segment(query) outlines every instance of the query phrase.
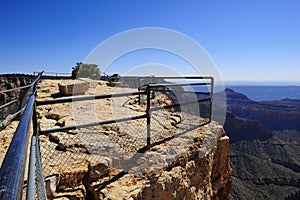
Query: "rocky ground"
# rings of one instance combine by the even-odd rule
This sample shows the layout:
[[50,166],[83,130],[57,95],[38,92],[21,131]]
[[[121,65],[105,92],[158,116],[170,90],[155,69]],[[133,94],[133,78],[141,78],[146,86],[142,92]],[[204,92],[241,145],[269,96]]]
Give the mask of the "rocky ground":
[[[153,145],[150,150],[146,149],[147,126],[145,118],[118,123],[53,133],[40,136],[41,155],[48,194],[48,198],[61,199],[172,199],[224,198],[228,195],[231,184],[231,169],[229,165],[229,139],[225,134],[221,126],[214,122],[208,125],[199,127],[205,119],[182,113],[177,113],[171,110],[161,110],[152,113],[151,122],[151,141]],[[39,106],[37,108],[37,113],[40,131],[79,124],[140,115],[145,114],[145,101],[138,105],[137,96],[129,96],[110,99],[95,100]],[[44,80],[39,84],[37,99],[39,101],[60,97],[58,88],[58,84],[62,80]],[[90,88],[85,95],[96,95],[129,92],[137,91],[131,88],[108,87],[104,81],[90,82]],[[163,94],[158,94],[151,102],[151,106],[171,104],[171,100]],[[1,143],[6,144],[11,139],[16,121],[1,134]],[[5,153],[5,147],[1,152]]]

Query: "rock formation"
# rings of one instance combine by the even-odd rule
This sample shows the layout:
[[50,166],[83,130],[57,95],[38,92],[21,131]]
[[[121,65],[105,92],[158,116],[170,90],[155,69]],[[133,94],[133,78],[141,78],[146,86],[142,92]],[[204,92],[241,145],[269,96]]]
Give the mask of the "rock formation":
[[[28,89],[29,88],[25,88],[23,89],[19,89],[11,91],[0,93],[0,106],[4,106],[5,107],[1,108],[0,117],[0,130],[6,127],[11,121],[11,120],[15,118],[15,113],[22,109],[26,103],[27,98],[26,93]],[[8,90],[25,86],[29,84],[34,80],[34,76],[27,75],[21,74],[7,74],[3,75],[4,74],[0,75],[0,90]]]
[[226,89],[228,111],[242,118],[246,118],[250,120],[256,120],[260,122],[265,128],[272,130],[280,130],[293,129],[300,130],[300,100],[285,99],[281,100],[273,101],[267,101],[257,102],[249,99],[244,95],[237,93],[230,89]]
[[62,96],[66,96],[82,94],[84,95],[88,90],[91,87],[95,87],[97,83],[91,79],[85,78],[81,78],[79,79],[66,81],[66,80],[60,82],[58,85],[60,93]]
[[[199,127],[201,118],[178,112],[164,110],[152,112],[151,127],[151,137],[152,147],[148,150],[144,148],[146,144],[146,120],[142,119],[115,124],[111,124],[95,127],[55,133],[40,136],[41,151],[49,198],[59,198],[66,197],[76,199],[84,198],[97,199],[227,199],[231,188],[232,172],[229,163],[229,140],[222,127],[215,122]],[[135,97],[123,97],[116,99],[107,99],[75,103],[69,103],[39,106],[37,110],[40,116],[39,123],[41,131],[46,129],[108,119],[139,115],[144,113],[145,105],[138,105]],[[58,92],[57,81],[44,80],[39,84],[38,100],[51,99],[51,95]],[[99,82],[97,87],[88,89],[87,94],[107,94],[134,91],[130,88],[107,87],[104,82]],[[156,95],[157,99],[152,99],[152,106],[157,103],[168,104],[172,101],[165,96]]]
[[230,199],[295,199],[299,198],[300,188],[300,158],[299,153],[300,135],[299,131],[300,113],[300,100],[285,99],[281,100],[273,101],[256,102],[249,99],[243,94],[237,93],[232,90],[227,90],[228,110],[224,128],[231,139],[231,149],[230,158],[233,169],[233,184]]
[[[34,76],[21,74],[4,74],[0,75],[0,90],[6,90],[15,88],[27,85],[31,83],[34,79]],[[15,99],[19,97],[19,92],[21,91],[12,91],[14,92],[5,93],[1,93],[0,96],[0,105],[1,105],[11,100]]]

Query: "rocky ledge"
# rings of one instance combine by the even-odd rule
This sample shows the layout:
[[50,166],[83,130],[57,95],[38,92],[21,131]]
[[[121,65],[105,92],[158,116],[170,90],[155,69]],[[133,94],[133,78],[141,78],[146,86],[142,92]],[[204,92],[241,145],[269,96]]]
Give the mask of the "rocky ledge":
[[[227,199],[231,188],[231,169],[229,165],[229,139],[222,130],[221,128],[216,126],[214,132],[204,137],[199,135],[194,138],[194,142],[188,146],[188,148],[184,150],[185,154],[181,155],[170,164],[159,169],[154,170],[147,173],[141,174],[131,172],[123,176],[117,180],[100,189],[101,199]],[[156,159],[163,163],[168,154],[161,154],[161,152],[166,152],[170,145],[166,145],[156,158]],[[214,133],[220,136],[217,142]],[[209,127],[205,127],[200,131],[206,131]],[[148,154],[154,154],[157,152],[148,152]],[[212,140],[218,143],[216,144],[212,144]],[[180,138],[177,142],[181,142]]]
[[[151,121],[152,146],[149,150],[145,149],[146,136],[140,136],[146,133],[145,119],[127,122],[123,124],[109,125],[66,132],[61,132],[40,136],[41,151],[48,195],[48,198],[66,199],[227,199],[231,188],[232,172],[229,162],[229,154],[230,150],[229,139],[220,125],[214,122],[204,126],[199,126],[200,118],[186,114],[164,111],[153,113]],[[141,114],[144,105],[139,106],[133,97],[120,98],[116,103],[110,99],[104,99],[95,103],[87,102],[74,105],[67,103],[60,105],[49,105],[38,107],[40,129],[45,129],[75,124],[79,122],[84,123],[94,117],[98,120],[106,120],[112,117],[118,117]],[[38,100],[51,98],[51,93],[58,93],[58,82],[45,80],[39,84]],[[132,90],[128,88],[112,88],[107,86],[102,81],[87,94],[103,94],[124,92]],[[167,98],[158,95],[154,102],[158,100],[163,104],[171,101]],[[93,112],[92,116],[90,108]]]

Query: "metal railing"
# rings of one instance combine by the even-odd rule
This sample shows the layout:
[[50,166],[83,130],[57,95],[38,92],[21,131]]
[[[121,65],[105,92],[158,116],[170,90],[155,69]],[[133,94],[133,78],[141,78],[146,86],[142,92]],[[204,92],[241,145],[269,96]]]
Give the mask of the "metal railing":
[[[23,192],[25,170],[26,168],[27,153],[30,135],[30,123],[33,118],[33,135],[37,135],[37,125],[35,107],[35,101],[36,87],[41,77],[42,71],[33,82],[33,83],[22,88],[29,88],[24,96],[29,96],[28,101],[22,103],[26,104],[24,111],[14,135],[10,145],[3,161],[0,171],[0,199],[21,199]],[[32,178],[30,174],[27,182],[31,182],[33,177]],[[32,157],[29,162],[31,167],[36,164],[32,164]],[[28,196],[28,199],[35,199],[35,195],[33,196]],[[30,190],[33,188],[27,188]],[[34,142],[31,144],[34,145]],[[24,100],[28,98],[24,98]]]
[[[122,93],[116,94],[102,95],[92,96],[74,97],[58,99],[41,101],[37,101],[36,104],[37,106],[51,104],[64,103],[71,102],[84,101],[88,100],[105,99],[113,98],[130,96],[134,95],[145,94],[145,92],[135,92],[131,93]],[[46,134],[46,135],[53,132],[59,132],[63,131],[72,130],[79,128],[84,128],[101,125],[114,123],[127,121],[139,119],[144,118],[147,116],[145,115],[139,115],[131,117],[115,119],[105,121],[95,122],[82,124],[78,124],[73,126],[67,126],[59,128],[50,129],[46,130],[42,130],[41,129],[40,134]]]
[[[138,95],[140,104],[141,95],[146,95],[146,107],[145,114],[123,118],[107,120],[105,121],[94,122],[81,124],[77,124],[72,126],[67,126],[45,130],[41,130],[39,134],[43,134],[47,135],[54,132],[62,132],[76,129],[115,123],[128,121],[140,119],[145,118],[147,119],[147,147],[150,148],[151,146],[151,131],[150,127],[151,123],[151,113],[155,111],[166,109],[175,108],[187,105],[209,101],[210,104],[209,109],[209,120],[204,124],[210,123],[211,119],[213,94],[213,90],[214,82],[213,77],[154,77],[160,79],[165,79],[202,80],[206,79],[210,82],[192,83],[180,83],[182,84],[170,83],[148,84],[144,86],[138,87],[139,92],[114,94],[102,95],[90,96],[74,97],[58,99],[39,101],[35,102],[37,106],[51,104],[74,102],[90,100],[105,99],[122,97]],[[198,99],[191,101],[182,102],[178,103],[174,103],[170,105],[162,106],[151,107],[150,101],[152,92],[175,92],[188,93],[206,95],[206,98]],[[209,92],[185,91],[184,89],[180,90],[171,90],[173,86],[179,87],[184,86],[210,86]],[[140,85],[142,78],[138,77],[139,83]]]
[[[39,101],[35,101],[36,88],[37,84],[43,74],[41,72],[31,85],[27,93],[29,97],[23,114],[0,170],[0,199],[22,199],[24,183],[24,175],[26,166],[27,152],[29,140],[31,135],[29,129],[31,120],[33,129],[31,140],[30,157],[28,173],[26,199],[47,199],[42,163],[39,140],[39,135],[47,135],[54,132],[65,132],[69,130],[84,128],[95,126],[132,121],[133,120],[146,119],[146,145],[144,149],[149,149],[153,145],[151,142],[151,117],[152,113],[158,111],[166,109],[179,109],[187,105],[196,104],[199,106],[201,102],[208,102],[209,107],[207,111],[209,112],[208,120],[201,125],[210,123],[212,112],[213,91],[214,81],[213,77],[158,77],[158,79],[176,79],[207,80],[203,82],[181,83],[174,83],[170,82],[156,83],[152,81],[138,88],[139,92],[134,92],[113,94],[89,96],[81,96]],[[140,105],[142,97],[146,97],[145,105],[145,109],[142,114],[133,116],[88,123],[78,124],[71,126],[66,126],[44,130],[38,130],[36,106],[52,104],[70,103],[75,102],[102,99],[107,99],[125,97],[138,96],[138,101]],[[171,105],[157,106],[151,105],[151,101],[157,92],[167,94],[172,100]],[[201,96],[191,100],[187,98],[186,101],[180,102],[172,97],[177,95],[173,93],[194,94]],[[183,89],[187,86],[189,87],[198,86],[208,86],[208,91],[194,91]],[[142,80],[138,79],[139,86]]]
[[[43,72],[43,74],[41,78],[44,79],[71,79],[71,75],[72,75],[71,73],[61,72]],[[34,75],[39,74],[39,72],[34,71],[33,73]]]
[[4,103],[3,105],[0,105],[0,109],[1,113],[0,118],[0,130],[2,129],[14,119],[21,113],[23,112],[26,106],[27,102],[29,98],[29,90],[35,85],[36,81],[33,81],[32,83],[28,85],[0,91],[0,94],[10,94],[14,92],[17,93],[16,98]]

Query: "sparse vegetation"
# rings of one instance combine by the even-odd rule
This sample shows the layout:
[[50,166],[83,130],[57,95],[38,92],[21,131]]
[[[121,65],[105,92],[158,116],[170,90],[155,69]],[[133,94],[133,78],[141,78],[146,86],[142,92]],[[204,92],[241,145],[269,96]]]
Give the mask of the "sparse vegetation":
[[36,111],[37,120],[38,119],[42,119],[43,116],[42,116],[40,112]]
[[100,70],[96,64],[89,64],[87,63],[77,62],[75,66],[75,67],[72,68],[72,79],[81,78],[86,78],[99,79],[100,77]]
[[111,75],[111,81],[114,82],[118,82],[121,76],[120,75],[115,73],[116,74]]

